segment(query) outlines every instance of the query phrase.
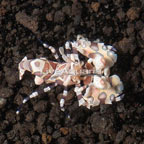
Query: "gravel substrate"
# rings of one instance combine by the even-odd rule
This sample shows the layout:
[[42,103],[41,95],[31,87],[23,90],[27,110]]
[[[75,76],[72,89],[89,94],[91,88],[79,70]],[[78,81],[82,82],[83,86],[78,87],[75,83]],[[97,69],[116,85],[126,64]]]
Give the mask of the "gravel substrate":
[[[144,144],[144,2],[141,0],[98,0],[96,1],[88,0],[30,0],[26,1],[20,0],[2,0],[0,3],[0,144],[113,144]],[[91,40],[99,39],[106,44],[112,45],[117,49],[118,57],[118,61],[112,69],[110,73],[119,75],[124,84],[125,90],[125,96],[123,100],[112,105],[103,105],[95,107],[90,110],[84,107],[78,107],[78,103],[72,88],[70,86],[65,108],[66,112],[60,112],[59,100],[64,87],[58,86],[52,89],[49,93],[45,93],[31,100],[24,105],[19,115],[16,114],[17,107],[21,104],[23,99],[34,91],[45,87],[44,84],[38,87],[34,83],[33,77],[28,71],[20,82],[18,78],[18,64],[25,55],[29,58],[36,58],[45,57],[51,60],[55,60],[53,55],[38,42],[37,37],[58,49],[61,46],[68,40],[75,40],[78,33],[83,35]]]

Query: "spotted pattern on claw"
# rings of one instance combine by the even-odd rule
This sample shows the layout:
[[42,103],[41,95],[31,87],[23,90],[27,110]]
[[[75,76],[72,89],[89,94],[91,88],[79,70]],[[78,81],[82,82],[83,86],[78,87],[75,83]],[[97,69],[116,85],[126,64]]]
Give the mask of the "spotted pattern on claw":
[[[117,86],[123,86],[123,85],[118,76],[116,75],[114,75],[112,76],[108,79],[103,76],[104,77],[93,76],[97,78],[94,80],[97,80],[97,81],[92,81],[94,82],[90,84],[86,90],[86,92],[83,97],[86,102],[87,103],[83,105],[86,106],[89,108],[94,106],[98,106],[100,104],[112,104],[113,101],[118,101],[122,99],[120,98],[117,99],[117,98],[119,95],[119,93],[117,91]],[[105,82],[103,87],[99,87],[99,85],[97,84],[95,84],[98,80],[98,78],[101,79],[105,79]],[[89,104],[89,97],[93,97],[93,102],[90,102]],[[121,88],[119,92],[122,93],[123,88],[122,90]],[[110,81],[111,79],[111,83]]]
[[[101,76],[104,72],[104,68],[105,69],[112,67],[117,60],[117,54],[115,54],[114,50],[113,52],[113,47],[111,46],[107,46],[103,44],[105,43],[92,42],[80,35],[77,36],[77,41],[75,42],[71,42],[72,46],[72,47],[85,56],[89,58],[90,54],[94,54],[98,55],[100,54],[102,55],[104,60],[102,61],[105,61],[105,64],[104,64],[100,62],[99,65],[102,65],[98,67],[97,68],[98,62],[95,58],[96,57],[90,57],[91,59],[91,61],[88,61],[93,63],[96,69],[96,71],[100,72]],[[105,73],[106,76],[110,76],[108,74],[110,73]]]

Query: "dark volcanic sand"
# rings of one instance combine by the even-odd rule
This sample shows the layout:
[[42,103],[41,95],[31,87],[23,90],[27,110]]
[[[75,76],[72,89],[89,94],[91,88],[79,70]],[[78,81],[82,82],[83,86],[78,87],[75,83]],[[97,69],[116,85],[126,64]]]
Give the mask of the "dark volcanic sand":
[[[36,0],[34,1],[30,0],[25,2],[22,0],[2,0],[0,3],[0,144],[73,144],[106,144],[110,143],[119,144],[143,144],[144,142],[144,86],[144,4],[142,0],[100,0],[96,2],[89,0]],[[123,82],[125,87],[125,96],[122,101],[111,105],[102,105],[89,110],[84,107],[78,107],[77,99],[74,97],[73,88],[69,88],[69,96],[65,107],[67,111],[64,113],[59,110],[59,101],[63,88],[59,86],[51,90],[49,93],[43,94],[36,98],[31,100],[23,106],[21,113],[17,116],[15,112],[17,108],[22,102],[23,99],[34,91],[45,87],[45,84],[37,88],[34,83],[33,77],[30,73],[26,73],[22,81],[18,81],[18,64],[24,56],[32,58],[46,57],[51,60],[54,60],[53,55],[38,42],[36,37],[44,41],[57,48],[63,45],[68,40],[75,40],[77,34],[82,34],[89,39],[94,40],[98,38],[107,44],[114,45],[118,52],[118,60],[111,72],[119,75]]]

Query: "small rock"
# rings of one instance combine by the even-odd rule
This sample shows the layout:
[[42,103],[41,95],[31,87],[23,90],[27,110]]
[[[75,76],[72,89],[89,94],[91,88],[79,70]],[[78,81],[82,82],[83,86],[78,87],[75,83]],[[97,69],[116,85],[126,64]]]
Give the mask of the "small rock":
[[124,113],[125,112],[125,108],[123,102],[122,104],[121,102],[117,104],[117,112],[120,113]]
[[144,70],[144,57],[141,62],[141,66]]
[[2,143],[4,144],[8,144],[8,140],[6,140]]
[[127,26],[127,30],[126,28],[127,34],[131,36],[133,33],[134,35],[134,24],[128,23]]
[[6,80],[9,84],[14,85],[18,80],[18,72],[17,71],[13,69],[7,68],[8,69],[4,69],[6,70],[5,73]]
[[52,134],[53,130],[54,129],[50,126],[47,126],[47,132],[48,134]]
[[88,2],[88,0],[79,0],[83,2]]
[[141,74],[143,79],[144,79],[144,70],[141,70]]
[[53,136],[49,135],[47,137],[47,144],[51,143],[52,139],[52,137]]
[[34,105],[34,109],[35,111],[41,113],[39,112],[43,112],[46,111],[47,107],[47,103],[49,102],[42,100],[40,101]]
[[23,140],[24,144],[31,144],[32,142],[30,137],[26,136],[23,138]]
[[6,99],[0,97],[0,109],[4,107],[7,101]]
[[34,3],[33,4],[40,7],[41,5],[42,7],[43,2],[44,4],[43,0],[36,0],[32,2]]
[[65,137],[61,137],[59,138],[58,139],[58,144],[69,144],[68,139],[67,141]]
[[122,130],[118,132],[115,140],[115,143],[118,144],[121,142],[123,142],[124,139],[126,135],[125,131]]
[[61,125],[59,124],[55,124],[54,127],[54,129],[58,130],[59,128],[60,130]]
[[61,131],[63,135],[67,135],[69,131],[70,130],[66,127],[61,127],[60,130]]
[[2,81],[2,71],[0,71],[0,81]]
[[94,12],[98,12],[99,6],[100,8],[100,3],[98,2],[92,2],[91,4],[91,8],[92,8]]
[[2,7],[0,7],[0,16],[4,16],[6,13],[7,12],[6,8]]
[[144,40],[144,27],[139,33],[142,40]]
[[47,137],[46,133],[43,133],[42,136],[42,142],[45,144],[47,144]]
[[43,125],[45,123],[47,116],[46,114],[42,113],[38,116],[38,117],[37,121],[38,125]]
[[63,22],[64,20],[64,15],[62,11],[56,11],[54,17],[54,22]]
[[90,122],[91,124],[92,130],[96,133],[106,133],[106,132],[108,128],[109,122],[106,118],[99,115],[99,114],[95,112],[95,113],[92,114]]
[[142,30],[140,29],[144,28],[144,23],[140,20],[136,22],[136,26],[135,26],[137,30]]
[[133,59],[133,64],[135,65],[139,64],[140,60],[141,59],[137,56],[136,55]]
[[119,47],[120,49],[123,53],[127,53],[128,52],[129,44],[129,40],[127,38],[123,38],[122,40],[118,42]]
[[33,32],[35,33],[36,32],[38,28],[38,24],[37,20],[32,17],[28,16],[26,13],[22,12],[18,12],[15,16],[16,17],[16,21],[23,25],[25,27],[29,29]]
[[122,9],[118,9],[118,10],[117,14],[116,14],[120,21],[121,21],[125,18],[125,14],[123,10]]
[[14,144],[23,144],[23,142],[21,141],[16,141],[16,143]]
[[53,8],[58,9],[60,6],[60,1],[55,2],[52,6]]
[[10,130],[7,134],[7,138],[10,140],[14,139],[15,136],[16,138],[16,134],[15,130]]
[[8,88],[4,87],[6,88],[0,88],[0,97],[3,98],[7,98],[13,95],[14,93],[12,89]]
[[1,6],[4,6],[5,7],[9,5],[9,2],[5,0],[2,0],[1,2]]
[[110,36],[113,29],[114,28],[110,27],[105,26],[104,28],[103,26],[103,30],[104,34],[107,34],[105,35]]
[[137,144],[138,143],[134,137],[132,136],[128,136],[124,139],[126,140],[122,143],[125,144]]
[[124,37],[121,41],[118,42],[118,46],[120,50],[124,53],[127,53],[129,50],[130,54],[134,54],[133,53],[136,47],[134,43],[133,39]]
[[61,132],[58,130],[54,131],[54,133],[52,135],[53,138],[56,139],[60,137],[61,137]]
[[127,12],[127,14],[126,12],[127,16],[130,20],[134,20],[139,17],[139,11],[140,9],[135,7],[131,7]]
[[33,16],[37,16],[41,14],[39,8],[38,10],[37,8],[33,10],[32,15]]
[[56,25],[54,29],[54,32],[57,32],[61,31],[62,27],[60,25]]
[[11,110],[7,112],[5,118],[6,120],[12,123],[15,123],[16,121],[16,114],[14,110]]
[[33,135],[32,138],[33,143],[38,144],[40,141],[40,136],[36,135]]
[[0,143],[2,144],[6,138],[5,135],[0,134]]
[[28,114],[26,116],[26,121],[28,122],[32,122],[34,120],[35,114],[33,111],[32,111],[28,112]]
[[48,21],[52,21],[53,20],[53,16],[52,13],[48,13],[47,15],[46,13],[46,18]]
[[62,10],[63,13],[69,16],[71,16],[71,7],[67,5],[63,7]]

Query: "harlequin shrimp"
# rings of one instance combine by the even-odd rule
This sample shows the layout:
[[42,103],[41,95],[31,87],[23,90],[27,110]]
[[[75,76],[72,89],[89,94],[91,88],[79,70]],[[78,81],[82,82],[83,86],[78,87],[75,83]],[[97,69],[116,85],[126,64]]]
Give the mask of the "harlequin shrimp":
[[[61,110],[64,110],[65,97],[66,97],[68,93],[67,88],[68,86],[73,85],[75,86],[75,90],[78,101],[79,106],[83,105],[89,108],[92,106],[96,106],[101,103],[110,104],[114,101],[118,101],[121,100],[122,96],[121,97],[123,89],[123,85],[118,76],[114,75],[114,76],[109,77],[110,74],[109,69],[113,66],[117,59],[117,55],[115,53],[115,49],[111,46],[105,46],[104,43],[99,43],[95,41],[91,42],[79,35],[77,37],[77,41],[70,42],[70,41],[66,42],[64,48],[60,46],[59,51],[64,62],[60,62],[50,61],[45,58],[40,58],[28,60],[25,56],[19,64],[19,79],[21,80],[23,76],[25,71],[28,71],[35,75],[35,84],[39,85],[45,82],[47,84],[52,84],[42,90],[47,93],[52,88],[58,85],[64,85],[63,97],[60,101],[60,106]],[[50,49],[53,54],[56,60],[59,60],[59,57],[56,51],[53,47],[41,42],[44,47]],[[28,100],[37,96],[41,93],[38,92],[34,92],[23,100],[22,104],[26,103]],[[79,53],[80,53],[89,59],[87,62],[80,61],[79,57]],[[17,115],[20,111],[21,105],[17,111]],[[65,48],[68,53],[69,50],[69,53],[65,54],[64,49]],[[83,83],[83,86],[80,84]]]

